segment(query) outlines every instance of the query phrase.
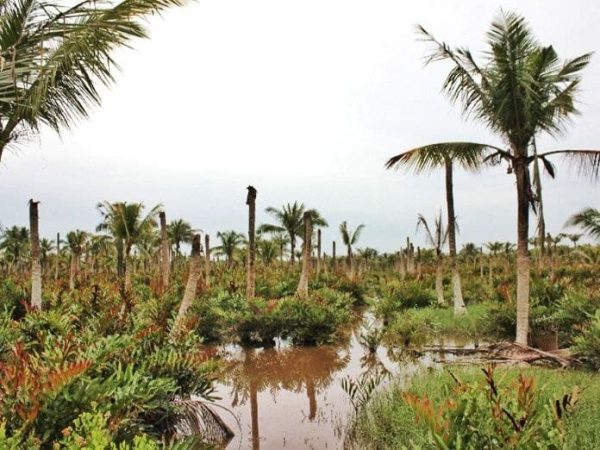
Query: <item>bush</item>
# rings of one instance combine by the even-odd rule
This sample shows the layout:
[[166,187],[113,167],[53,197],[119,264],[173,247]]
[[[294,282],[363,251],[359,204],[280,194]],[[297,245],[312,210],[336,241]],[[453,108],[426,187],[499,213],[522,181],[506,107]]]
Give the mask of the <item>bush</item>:
[[348,294],[340,294],[328,289],[313,292],[308,298],[291,297],[281,300],[278,306],[276,315],[281,331],[282,337],[291,339],[294,344],[319,344],[329,342],[333,339],[338,327],[342,324],[350,320],[352,300]]

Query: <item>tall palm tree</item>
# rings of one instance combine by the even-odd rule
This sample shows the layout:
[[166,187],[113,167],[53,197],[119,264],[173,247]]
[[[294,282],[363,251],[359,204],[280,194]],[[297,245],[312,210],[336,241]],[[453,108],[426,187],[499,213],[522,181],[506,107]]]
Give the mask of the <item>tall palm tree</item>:
[[103,221],[97,227],[97,231],[108,231],[114,238],[118,254],[124,262],[123,268],[124,288],[127,292],[131,286],[131,268],[132,262],[130,258],[133,247],[156,229],[157,225],[156,218],[162,205],[155,205],[144,217],[143,213],[144,207],[143,203],[133,203],[121,202],[111,203],[106,201],[97,205],[97,207],[103,217]]
[[40,259],[43,270],[46,267],[50,253],[54,250],[55,246],[54,241],[43,237],[40,241]]
[[0,161],[6,147],[38,131],[43,124],[57,131],[72,126],[75,119],[86,117],[91,106],[100,102],[98,87],[110,85],[113,80],[112,71],[117,67],[112,55],[115,49],[129,44],[133,38],[146,38],[147,34],[143,20],[149,16],[159,12],[170,6],[183,4],[183,0],[123,0],[115,2],[100,2],[88,0],[62,5],[56,2],[40,0],[5,0],[0,3],[0,55],[2,62],[0,69],[0,134]]
[[577,233],[573,233],[571,234],[567,234],[568,239],[573,243],[573,247],[576,248],[577,248],[577,244],[580,239],[581,239],[582,235],[583,234]]
[[363,230],[365,226],[364,224],[360,224],[354,231],[350,230],[348,227],[347,221],[343,221],[340,225],[339,228],[342,238],[342,240],[347,249],[347,261],[349,273],[352,278],[354,275],[354,268],[352,247],[357,243]]
[[465,307],[462,292],[461,280],[456,259],[457,252],[456,247],[456,218],[454,202],[454,169],[455,165],[474,172],[480,168],[485,150],[483,147],[474,149],[470,144],[455,143],[451,146],[435,144],[417,148],[404,152],[389,159],[386,164],[387,169],[405,167],[411,170],[416,174],[426,173],[443,167],[445,174],[445,183],[448,229],[448,243],[452,272],[454,311],[459,314],[464,313]]
[[436,276],[435,287],[439,305],[445,305],[443,285],[443,248],[449,236],[449,229],[443,225],[441,211],[435,219],[435,228],[432,230],[424,216],[420,214],[418,215],[417,228],[423,227],[427,243],[432,247],[435,252],[436,258]]
[[293,204],[289,204],[284,205],[279,209],[272,207],[266,208],[266,212],[274,217],[278,224],[264,224],[259,227],[259,232],[286,232],[289,238],[291,249],[291,260],[292,264],[295,262],[296,244],[297,237],[303,238],[304,228],[303,216],[305,211],[311,214],[312,227],[327,227],[328,225],[326,221],[315,208],[306,210],[303,203],[295,202]]
[[[528,152],[536,134],[545,133],[555,136],[561,133],[567,120],[576,113],[575,98],[581,79],[580,74],[590,61],[589,53],[561,63],[553,47],[538,45],[524,18],[512,13],[503,13],[494,20],[488,33],[488,50],[485,54],[483,63],[476,62],[471,52],[465,48],[454,48],[437,40],[420,25],[419,31],[423,39],[433,44],[434,48],[427,61],[448,61],[453,65],[443,85],[443,89],[452,102],[461,102],[464,115],[481,121],[506,142],[508,147],[480,143],[448,142],[435,144],[445,152],[458,148],[471,151],[480,156],[487,154],[484,160],[491,163],[508,162],[510,173],[514,173],[516,181],[518,221],[517,228],[517,324],[516,343],[527,344],[529,327],[529,300],[530,268],[528,245],[529,221],[529,207],[536,201],[531,186],[529,166],[536,158]],[[600,150],[568,150],[538,152],[537,156],[552,177],[555,173],[548,157],[561,154],[570,162],[577,164],[583,173],[596,178],[600,171]]]
[[21,264],[29,251],[29,230],[25,227],[13,226],[4,230],[0,238],[0,250],[5,253],[10,264],[15,266],[16,270],[20,269]]
[[241,245],[245,243],[245,239],[244,235],[233,230],[229,231],[217,232],[217,237],[220,241],[221,245],[213,249],[217,254],[224,255],[229,266],[233,265],[233,259],[235,253]]
[[180,249],[181,243],[191,243],[193,237],[194,231],[191,226],[188,222],[181,219],[172,221],[167,228],[167,233],[171,244],[175,246],[175,250],[178,255],[180,255]]
[[81,258],[87,241],[88,235],[85,231],[79,230],[67,232],[66,243],[71,255],[71,259],[69,281],[69,289],[72,290],[75,288],[75,282],[78,276],[80,267]]
[[592,238],[600,241],[600,210],[588,207],[570,217],[564,226],[573,227],[578,227]]

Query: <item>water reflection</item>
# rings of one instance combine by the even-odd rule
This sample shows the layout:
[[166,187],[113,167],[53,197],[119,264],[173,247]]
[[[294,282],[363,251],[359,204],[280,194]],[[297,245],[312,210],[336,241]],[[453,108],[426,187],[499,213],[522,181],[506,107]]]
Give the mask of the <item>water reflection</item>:
[[273,348],[244,348],[237,346],[227,346],[223,349],[227,355],[228,367],[217,387],[218,394],[223,398],[220,404],[230,409],[235,416],[223,415],[223,420],[237,433],[226,449],[250,448],[254,449],[307,448],[342,448],[344,427],[353,409],[348,397],[341,387],[341,380],[348,376],[354,379],[364,376],[392,373],[395,381],[406,381],[419,370],[438,365],[431,355],[422,355],[416,359],[402,353],[389,351],[384,347],[379,347],[376,352],[371,352],[360,344],[360,331],[361,321],[356,321],[337,344],[314,347],[292,347],[283,341]]

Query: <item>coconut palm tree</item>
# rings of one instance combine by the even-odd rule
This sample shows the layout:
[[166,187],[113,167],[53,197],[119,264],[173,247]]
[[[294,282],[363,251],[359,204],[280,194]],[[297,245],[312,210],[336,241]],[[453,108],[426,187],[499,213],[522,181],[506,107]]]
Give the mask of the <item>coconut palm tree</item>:
[[573,248],[577,248],[577,244],[583,235],[584,234],[578,233],[575,233],[571,234],[567,234],[568,239],[573,243]]
[[449,252],[452,270],[454,311],[460,314],[465,311],[465,307],[462,292],[461,280],[456,259],[457,252],[456,247],[456,218],[454,202],[454,166],[476,172],[481,166],[482,161],[486,153],[485,147],[475,148],[469,144],[454,143],[453,145],[430,145],[412,149],[390,158],[385,165],[387,169],[404,167],[418,174],[426,173],[439,169],[444,169],[447,212]]
[[4,230],[0,238],[0,251],[4,252],[6,256],[10,266],[18,270],[20,269],[22,263],[26,257],[29,251],[29,230],[25,227],[13,226]]
[[71,258],[69,281],[69,289],[72,290],[75,288],[75,282],[79,273],[81,259],[87,240],[88,236],[87,232],[80,230],[67,232],[66,240],[67,246],[70,252]]
[[43,237],[40,241],[40,259],[43,270],[46,266],[48,261],[49,254],[54,250],[55,246],[54,241]]
[[418,215],[417,230],[421,227],[424,229],[426,239],[428,244],[432,247],[435,252],[436,258],[436,274],[435,287],[439,305],[445,305],[443,282],[443,248],[448,238],[448,228],[443,225],[441,211],[435,219],[435,228],[432,230],[424,216],[420,214]]
[[244,235],[232,230],[230,231],[217,232],[217,237],[220,241],[221,245],[213,249],[217,255],[225,255],[228,266],[231,266],[233,263],[235,253],[241,245],[242,245],[246,242]]
[[340,225],[339,228],[342,238],[342,240],[347,249],[347,260],[348,270],[351,277],[355,276],[354,275],[354,268],[352,247],[357,243],[363,230],[365,226],[364,224],[360,224],[354,231],[350,230],[348,227],[347,221],[343,221]]
[[259,232],[284,232],[288,235],[291,247],[291,264],[295,263],[296,251],[296,240],[298,237],[303,238],[304,228],[303,216],[305,211],[311,213],[311,221],[313,227],[328,227],[327,223],[316,209],[310,209],[306,210],[303,203],[295,202],[293,204],[289,204],[284,205],[279,209],[272,207],[266,208],[266,212],[274,217],[278,224],[264,224],[259,227]]
[[0,161],[6,148],[35,133],[44,125],[58,131],[62,128],[71,128],[74,120],[87,117],[90,106],[100,103],[100,94],[97,87],[110,85],[113,80],[112,71],[117,67],[112,54],[117,48],[128,45],[133,38],[147,38],[144,19],[170,6],[183,4],[183,0],[123,0],[115,2],[98,2],[94,0],[60,3],[41,0],[5,0],[0,3],[0,55],[2,63],[0,67],[0,136]]
[[175,252],[179,255],[181,254],[180,249],[181,243],[191,243],[195,230],[193,230],[191,226],[188,222],[181,219],[172,221],[167,228],[167,234],[171,244],[175,246]]
[[156,218],[162,205],[155,205],[144,217],[143,213],[144,207],[143,203],[133,203],[121,202],[111,203],[106,201],[97,205],[97,207],[103,217],[103,221],[97,227],[97,231],[108,231],[114,239],[119,258],[124,262],[123,269],[124,287],[125,291],[129,291],[131,286],[131,276],[132,262],[130,258],[133,247],[156,229],[157,225]]
[[600,210],[588,207],[570,217],[564,226],[571,227],[578,227],[592,238],[600,241]]
[[580,74],[590,61],[589,53],[561,63],[553,46],[543,46],[537,43],[524,18],[512,13],[502,13],[493,22],[488,33],[488,49],[482,63],[478,63],[468,49],[452,47],[435,39],[425,28],[419,26],[420,35],[434,47],[426,62],[449,61],[453,66],[442,87],[452,102],[460,102],[465,115],[479,120],[506,142],[508,147],[480,143],[450,142],[434,144],[446,153],[453,149],[469,149],[479,156],[488,155],[483,160],[490,163],[508,162],[508,173],[514,173],[516,181],[518,222],[517,227],[517,324],[516,343],[527,344],[529,325],[529,298],[530,266],[528,249],[529,207],[536,202],[531,187],[529,166],[537,157],[552,177],[555,171],[548,157],[562,154],[565,159],[578,165],[582,173],[597,178],[600,171],[600,150],[558,150],[532,155],[529,150],[535,136],[543,132],[555,136],[561,133],[567,120],[576,113],[575,98],[581,79]]

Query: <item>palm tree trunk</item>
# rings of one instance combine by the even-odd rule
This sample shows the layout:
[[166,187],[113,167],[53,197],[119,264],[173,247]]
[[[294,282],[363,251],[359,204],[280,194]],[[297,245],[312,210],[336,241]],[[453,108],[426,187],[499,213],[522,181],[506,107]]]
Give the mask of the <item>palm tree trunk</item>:
[[529,319],[530,267],[528,245],[529,219],[529,202],[528,193],[529,189],[528,176],[528,168],[524,158],[515,162],[515,170],[517,190],[518,217],[517,236],[517,313],[516,336],[516,343],[524,345],[528,344]]
[[256,273],[256,267],[255,263],[256,255],[255,229],[256,211],[256,196],[257,192],[255,188],[251,186],[248,186],[248,192],[246,204],[247,204],[249,209],[248,236],[248,250],[247,273],[247,279],[246,294],[247,298],[255,298]]
[[60,255],[60,233],[57,233],[56,242],[56,251],[55,272],[55,281],[57,281],[59,276]]
[[322,247],[321,249],[321,229],[317,229],[317,258],[316,273],[317,277],[320,275],[321,267]]
[[42,308],[42,281],[40,259],[39,225],[38,206],[39,202],[34,202],[32,198],[29,203],[30,223],[31,256],[31,308],[41,310]]
[[192,250],[190,258],[189,271],[188,278],[184,294],[171,334],[176,335],[179,331],[186,313],[195,297],[200,274],[200,268],[201,264],[200,255],[200,235],[196,234],[193,238],[192,243]]
[[208,234],[205,234],[205,285],[208,289],[210,286],[210,278],[211,262],[210,258],[211,254],[210,243],[210,238]]
[[461,279],[456,259],[456,217],[454,207],[453,182],[453,167],[451,159],[446,159],[445,164],[445,173],[446,195],[448,219],[448,235],[449,251],[452,275],[454,315],[460,315],[465,314],[466,310],[462,293]]
[[352,249],[350,245],[348,245],[347,248],[347,265],[348,275],[350,279],[353,279],[354,275],[354,267]]
[[169,253],[169,244],[168,239],[167,228],[166,215],[164,211],[160,211],[159,214],[160,225],[161,245],[161,284],[163,294],[168,289],[169,283],[170,268]]
[[311,263],[310,265],[311,252],[312,224],[310,212],[304,212],[304,237],[303,250],[302,271],[296,293],[300,296],[308,296],[308,287],[310,275]]
[[123,255],[124,247],[123,240],[119,238],[115,242],[117,254],[117,275],[120,279],[124,274],[124,259]]
[[436,265],[436,273],[435,286],[437,297],[438,304],[444,306],[445,304],[443,284],[443,267],[441,258],[438,258]]
[[70,266],[69,281],[69,290],[73,292],[75,285],[75,279],[77,268],[77,258],[78,256],[74,253],[72,251],[71,256]]
[[333,241],[332,246],[332,268],[335,269],[336,267],[337,262],[336,257],[336,241]]
[[295,235],[290,235],[291,254],[291,260],[290,258],[291,264],[292,265],[296,264],[295,263],[295,250],[296,246]]

